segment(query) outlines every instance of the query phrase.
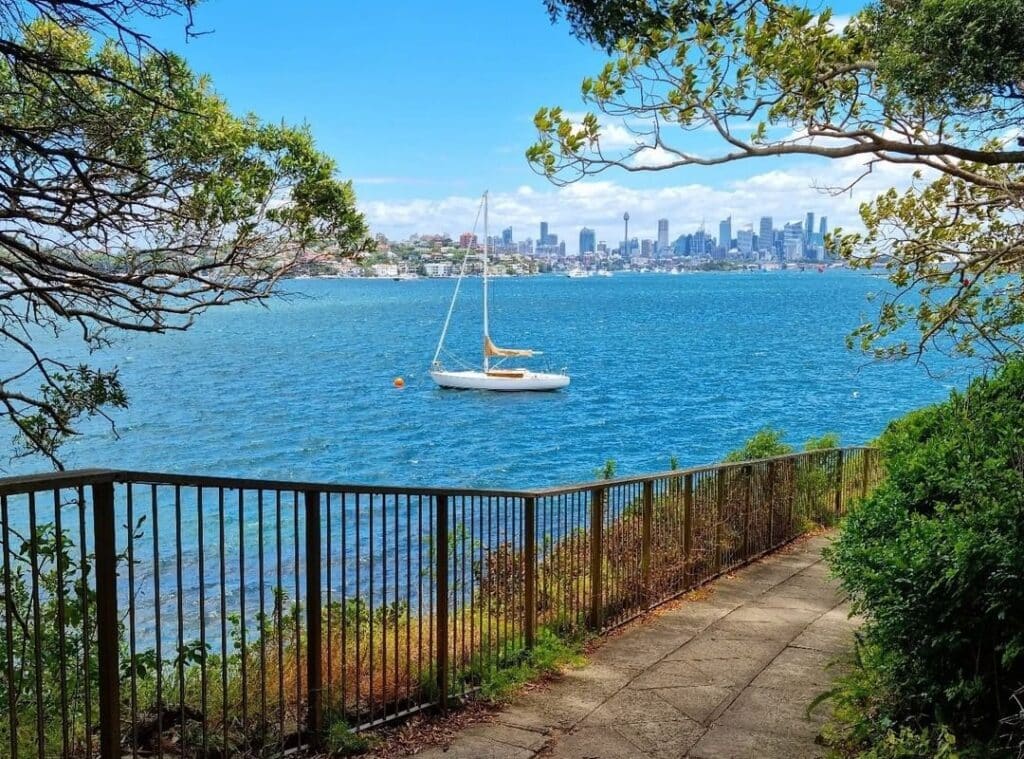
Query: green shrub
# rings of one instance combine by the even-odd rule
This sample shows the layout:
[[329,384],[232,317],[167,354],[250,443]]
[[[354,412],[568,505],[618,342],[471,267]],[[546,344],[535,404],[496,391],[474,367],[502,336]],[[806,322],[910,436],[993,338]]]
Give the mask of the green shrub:
[[1024,683],[1024,434],[1024,360],[1010,363],[993,376],[974,381],[965,393],[953,393],[947,402],[914,412],[889,426],[880,441],[888,476],[879,488],[845,519],[843,532],[830,551],[832,566],[852,600],[853,609],[866,615],[863,638],[877,653],[867,665],[885,697],[876,701],[874,720],[886,720],[896,737],[905,728],[927,740],[936,740],[945,726],[968,744],[985,746],[982,755],[1015,755],[1022,738],[1000,721],[1018,710],[1010,698]]
[[724,461],[729,462],[747,461],[778,456],[793,452],[793,448],[783,441],[784,432],[770,427],[764,427],[751,436],[742,447],[734,450],[727,454]]
[[840,447],[841,443],[839,434],[834,432],[829,432],[817,438],[812,438],[805,442],[803,449],[805,451],[814,451],[835,449]]

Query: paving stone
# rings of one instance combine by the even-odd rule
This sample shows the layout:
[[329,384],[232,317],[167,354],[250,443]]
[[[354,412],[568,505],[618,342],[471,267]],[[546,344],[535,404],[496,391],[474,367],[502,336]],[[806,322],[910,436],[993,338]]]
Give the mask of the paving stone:
[[553,742],[545,755],[556,759],[633,759],[642,755],[639,748],[611,726],[588,726],[577,729]]
[[844,615],[838,613],[833,609],[814,622],[792,641],[790,645],[835,654],[849,650],[853,644],[856,625]]
[[691,750],[688,756],[692,759],[818,759],[825,756],[827,752],[804,735],[797,733],[788,735],[722,726],[715,726],[705,734]]
[[751,687],[764,688],[773,688],[791,693],[798,684],[803,684],[819,691],[825,691],[838,672],[830,667],[835,659],[834,655],[810,649],[787,647],[751,682]]
[[698,662],[691,659],[685,660],[669,660],[658,663],[638,676],[635,680],[630,683],[629,688],[636,689],[667,688],[685,686],[703,686],[716,684],[715,670],[721,668],[723,660],[714,660],[706,662]]
[[529,759],[534,756],[534,751],[490,740],[480,736],[464,736],[460,734],[456,741],[449,748],[435,748],[429,749],[416,755],[425,759]]
[[478,737],[520,748],[527,749],[534,752],[540,749],[549,739],[549,735],[541,732],[494,722],[474,725],[461,731],[460,738],[469,737],[473,738]]
[[724,634],[712,629],[667,656],[665,660],[707,660],[758,659],[766,663],[776,656],[785,646],[785,642],[771,639],[752,639],[745,637],[737,638],[729,634]]
[[615,640],[613,644],[600,649],[595,659],[603,663],[639,671],[654,664],[692,638],[694,634],[676,630],[668,625],[662,626],[659,620],[655,620],[650,629],[640,630],[637,634]]
[[798,692],[795,683],[788,697],[780,697],[779,691],[768,688],[746,687],[722,715],[715,721],[719,724],[754,731],[789,733],[794,732],[815,735],[818,727],[825,721],[827,715],[824,709],[816,710],[808,716],[807,709],[817,693],[806,693],[807,687],[798,689],[806,692]]
[[656,695],[669,703],[681,713],[698,722],[705,723],[724,701],[731,700],[736,694],[736,690],[732,687],[713,685],[691,686],[663,688],[655,690]]
[[703,736],[704,728],[700,723],[690,719],[643,722],[616,725],[614,729],[640,750],[644,756],[665,758],[685,756],[689,749]]
[[681,714],[675,707],[650,690],[623,690],[613,696],[584,719],[581,725],[627,724],[631,722],[664,721],[687,719],[686,715]]
[[761,607],[802,610],[812,610],[824,613],[838,604],[843,599],[830,592],[814,591],[796,588],[788,589],[784,586],[757,600],[756,605]]

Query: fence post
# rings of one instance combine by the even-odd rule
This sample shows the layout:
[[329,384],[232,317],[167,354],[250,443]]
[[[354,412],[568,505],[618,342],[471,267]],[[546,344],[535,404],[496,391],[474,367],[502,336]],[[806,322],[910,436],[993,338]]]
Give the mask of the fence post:
[[307,738],[314,747],[319,745],[322,737],[322,596],[321,577],[322,555],[321,532],[321,495],[319,491],[308,490],[304,494],[306,545],[306,565],[307,643],[306,647],[308,696],[306,722]]
[[769,538],[770,548],[775,546],[774,524],[775,506],[775,489],[776,467],[776,461],[773,459],[768,462],[767,482],[767,500],[769,508]]
[[534,496],[525,497],[524,506],[524,542],[525,610],[524,630],[525,646],[529,649],[533,648],[535,641],[537,613],[536,586],[536,500]]
[[869,448],[862,448],[862,490],[861,494],[862,500],[866,500],[868,493],[870,454],[871,452]]
[[726,467],[718,467],[716,471],[716,510],[715,533],[715,545],[714,549],[715,571],[716,574],[721,571],[722,563],[722,553],[723,521],[725,498],[725,479]]
[[119,647],[114,499],[114,482],[92,484],[95,556],[97,658],[99,691],[99,718],[100,758],[105,759],[117,759],[121,756],[120,745]]
[[653,506],[653,481],[649,480],[643,483],[641,550],[642,585],[646,603],[650,595],[651,589],[651,557]]
[[437,495],[436,500],[436,522],[435,535],[436,551],[435,598],[436,610],[436,680],[440,710],[447,711],[448,707],[449,685],[448,681],[449,669],[448,656],[449,652],[448,637],[449,633],[448,584],[448,544],[449,528],[448,499],[446,495]]
[[596,487],[591,491],[590,538],[590,568],[591,590],[590,626],[596,630],[600,630],[602,625],[603,605],[602,558],[603,550],[603,525],[604,501],[606,489],[602,487]]
[[835,514],[837,519],[841,516],[842,512],[843,500],[844,469],[844,453],[843,449],[839,449],[837,453],[836,478],[835,507]]
[[743,527],[743,556],[744,560],[748,559],[750,554],[750,515],[752,504],[752,492],[753,466],[748,464],[743,470],[744,484]]

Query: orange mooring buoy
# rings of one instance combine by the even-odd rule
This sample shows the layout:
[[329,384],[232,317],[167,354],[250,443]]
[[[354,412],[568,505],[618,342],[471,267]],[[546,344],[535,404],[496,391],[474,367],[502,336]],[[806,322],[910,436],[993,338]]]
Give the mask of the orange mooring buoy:
[[400,388],[404,387],[405,383],[404,379],[401,377],[396,377],[393,381],[393,387]]

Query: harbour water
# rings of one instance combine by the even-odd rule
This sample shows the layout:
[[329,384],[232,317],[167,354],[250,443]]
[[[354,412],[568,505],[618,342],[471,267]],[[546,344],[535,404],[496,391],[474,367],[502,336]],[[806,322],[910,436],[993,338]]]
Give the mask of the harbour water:
[[[620,274],[610,278],[571,279],[563,277],[502,278],[492,281],[492,334],[499,345],[536,348],[545,352],[536,367],[566,368],[573,378],[568,390],[550,394],[494,394],[437,390],[427,373],[454,280],[295,280],[285,284],[291,295],[263,307],[245,306],[211,310],[188,333],[133,335],[87,360],[120,367],[132,406],[115,414],[117,438],[103,421],[89,422],[63,453],[67,465],[343,482],[462,486],[539,486],[586,480],[607,459],[615,459],[621,475],[665,469],[672,455],[684,466],[715,461],[766,424],[782,429],[793,444],[833,430],[848,444],[872,440],[891,418],[940,398],[965,381],[967,368],[950,366],[936,356],[928,366],[875,364],[844,346],[844,336],[875,308],[867,296],[886,287],[884,278],[830,269],[826,272],[716,273],[682,275]],[[480,361],[480,280],[465,281],[448,340],[450,352],[469,363]],[[3,464],[10,473],[46,469],[41,460],[25,459]],[[67,358],[86,358],[82,352],[59,344],[53,348]],[[401,390],[392,385],[398,375],[407,383]]]
[[[832,430],[847,444],[866,443],[901,413],[941,398],[967,378],[963,365],[872,364],[844,347],[844,337],[873,307],[865,298],[886,284],[882,278],[841,271],[754,274],[618,275],[611,278],[500,278],[493,282],[491,331],[498,345],[543,349],[549,368],[566,368],[573,378],[569,389],[550,394],[506,394],[438,390],[427,373],[454,284],[453,280],[303,280],[287,283],[291,295],[267,305],[212,310],[187,333],[131,336],[89,359],[93,364],[120,366],[132,406],[115,414],[118,438],[102,420],[91,420],[63,452],[66,465],[328,482],[467,487],[537,487],[589,480],[607,459],[615,459],[620,475],[666,470],[673,455],[684,466],[714,462],[766,424],[783,430],[794,445]],[[135,629],[140,647],[161,639],[167,652],[204,629],[208,644],[220,646],[225,615],[233,610],[250,618],[273,601],[273,587],[302,588],[300,509],[295,495],[278,502],[232,491],[222,506],[211,491],[204,511],[192,490],[140,488],[133,517],[122,490],[118,491],[116,523],[138,525]],[[335,571],[323,580],[337,599],[358,594],[375,607],[399,598],[411,608],[422,604],[419,577],[407,568],[429,562],[430,500],[349,499],[332,505],[334,541],[325,547]],[[467,280],[450,329],[450,352],[469,362],[480,360],[480,280]],[[492,532],[470,514],[468,534],[475,545],[494,547],[510,538],[500,525]],[[407,573],[390,594],[373,579],[373,568],[390,562]],[[10,522],[23,532],[30,514],[24,498],[10,503]],[[576,528],[571,521],[542,522],[538,529],[555,540]],[[86,356],[58,342],[40,347],[71,362]],[[47,470],[41,460],[20,459],[7,466],[17,472]],[[64,524],[75,525],[80,517],[74,499],[63,503]],[[269,560],[254,553],[261,529]],[[126,529],[117,536],[119,550],[128,550]],[[41,500],[41,523],[54,520]],[[119,603],[127,605],[129,593],[122,584]],[[158,617],[182,622],[158,627]]]

